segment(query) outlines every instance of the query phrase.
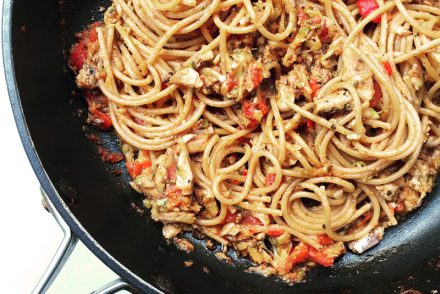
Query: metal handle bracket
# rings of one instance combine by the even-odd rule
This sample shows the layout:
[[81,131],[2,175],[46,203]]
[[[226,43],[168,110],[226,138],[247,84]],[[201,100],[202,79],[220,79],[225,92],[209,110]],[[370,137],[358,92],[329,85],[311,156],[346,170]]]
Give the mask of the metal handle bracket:
[[38,283],[34,289],[32,293],[35,294],[46,293],[49,288],[63,267],[72,252],[73,251],[78,240],[76,236],[73,235],[69,227],[58,212],[42,188],[40,186],[40,190],[43,197],[42,200],[44,208],[48,210],[53,216],[62,230],[64,234],[64,236],[60,245],[45,272]]
[[[32,292],[32,294],[42,294],[46,293],[71,255],[78,241],[78,239],[72,232],[67,224],[63,219],[54,206],[42,188],[40,186],[40,190],[42,195],[42,204],[45,209],[52,214],[58,224],[62,230],[64,234],[62,241],[54,256],[42,277]],[[120,278],[118,278],[92,293],[93,294],[110,294],[119,292],[121,290],[126,290],[132,293],[140,293]]]

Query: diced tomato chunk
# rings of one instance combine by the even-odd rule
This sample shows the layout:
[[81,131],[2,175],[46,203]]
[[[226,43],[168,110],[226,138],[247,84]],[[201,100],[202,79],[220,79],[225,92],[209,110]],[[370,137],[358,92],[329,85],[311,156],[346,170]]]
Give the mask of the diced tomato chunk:
[[301,242],[293,248],[288,258],[288,259],[292,264],[292,266],[306,261],[308,257],[309,250],[309,246],[302,242]]
[[373,215],[374,214],[370,211],[369,210],[366,214],[365,212],[363,219],[359,222],[359,226],[365,226],[371,219]]
[[225,81],[227,88],[228,92],[229,92],[235,88],[238,84],[238,82],[235,75],[235,72],[231,73],[229,73],[226,78],[226,81]]
[[265,181],[265,185],[268,186],[272,185],[275,181],[276,175],[275,173],[270,173],[266,175]]
[[84,91],[83,94],[86,99],[87,105],[88,103],[89,112],[93,112],[93,109],[97,109],[106,108],[108,105],[108,98],[103,95],[102,93],[98,93],[91,91]]
[[268,229],[266,232],[267,235],[271,237],[277,237],[281,236],[284,232],[284,230],[282,229]]
[[251,215],[248,215],[244,216],[241,222],[242,224],[247,225],[255,225],[262,226],[263,224],[258,218]]
[[138,177],[142,172],[145,169],[152,166],[152,165],[151,161],[147,160],[144,161],[140,162],[138,162],[136,161],[132,163],[126,163],[127,169],[131,177],[134,178]]
[[261,97],[257,99],[257,108],[262,112],[263,116],[266,116],[270,111],[270,109],[268,105],[267,100]]
[[263,74],[262,68],[255,65],[250,68],[250,72],[249,73],[251,77],[252,83],[253,81],[254,88],[256,88],[262,82],[263,78],[262,74]]
[[95,22],[89,26],[87,31],[88,33],[87,37],[89,41],[93,43],[93,42],[97,41],[98,38],[96,28],[102,25],[102,22]]
[[229,209],[228,208],[224,219],[220,224],[223,225],[227,223],[237,223],[238,221],[238,214],[236,213],[231,213]]
[[308,16],[303,9],[299,8],[301,9],[298,9],[298,21],[301,26],[304,22],[308,17]]
[[144,169],[152,166],[152,164],[150,160],[146,160],[142,162],[141,165],[142,169]]
[[325,21],[324,20],[323,28],[322,26],[320,34],[319,39],[323,42],[329,41],[329,33],[328,28]]
[[102,129],[107,130],[112,126],[112,122],[110,117],[106,114],[97,109],[93,109],[90,113],[101,121],[100,125]]
[[89,25],[82,31],[77,34],[76,33],[76,38],[81,41],[92,42],[90,43],[96,42],[98,38],[96,28],[102,25],[102,22],[98,21]]
[[316,78],[312,77],[310,80],[310,87],[312,91],[312,98],[316,97],[320,88],[320,86]]
[[309,119],[308,121],[307,119],[307,129],[313,129],[315,126],[315,122]]
[[[356,3],[359,10],[360,14],[362,18],[366,18],[369,14],[373,12],[379,8],[379,6],[376,0],[357,0],[357,2]],[[381,17],[380,15],[378,16],[372,20],[375,23],[379,23],[381,19]]]
[[327,255],[322,251],[320,251],[311,246],[309,246],[308,255],[310,260],[326,267],[329,267],[333,265],[334,263],[334,257],[329,256]]
[[108,100],[102,93],[98,93],[91,91],[84,91],[84,96],[88,105],[88,112],[100,121],[99,126],[104,130],[108,130],[112,126],[112,122],[110,116],[101,110],[108,106]]
[[258,126],[259,124],[259,122],[258,121],[254,119],[250,119],[246,127],[249,128],[254,128]]
[[126,164],[127,170],[130,175],[133,179],[137,177],[140,173],[140,170],[136,167],[138,166],[133,163],[126,162]]
[[176,185],[172,185],[166,189],[165,194],[168,200],[167,204],[168,208],[172,208],[180,206],[182,203],[182,193],[181,189],[177,188]]
[[267,115],[270,111],[270,109],[265,99],[261,98],[260,98],[255,102],[257,103],[254,103],[250,100],[244,100],[242,101],[242,105],[243,111],[247,119],[255,119],[254,112],[257,110],[261,111],[263,117]]
[[95,22],[82,32],[77,35],[78,39],[78,43],[72,46],[70,53],[70,59],[69,63],[73,70],[77,72],[82,68],[87,58],[88,52],[88,47],[89,43],[93,43],[97,41],[97,35],[96,28],[102,24],[101,22]]
[[70,61],[69,63],[73,70],[77,72],[82,68],[87,57],[87,49],[86,45],[82,42],[79,42],[72,47],[70,55]]
[[[270,109],[265,99],[261,97],[259,97],[256,102],[252,102],[251,100],[242,100],[242,107],[243,113],[246,118],[249,122],[246,126],[248,128],[252,128],[257,126],[261,119],[267,115],[270,111]],[[261,112],[261,116],[257,118],[255,114],[256,110]]]
[[242,106],[243,112],[246,118],[254,120],[254,117],[253,112],[255,111],[255,107],[253,106],[251,101],[249,100],[243,100],[242,102]]
[[374,91],[373,98],[374,99],[370,100],[369,106],[374,108],[375,107],[378,105],[382,97],[382,91],[379,84],[376,80],[373,80],[373,89]]
[[330,245],[334,243],[334,240],[330,238],[327,234],[321,234],[317,236],[318,242],[319,244],[324,246],[326,245]]
[[392,69],[390,63],[386,61],[386,62],[383,63],[384,65],[385,70],[389,77],[390,76],[392,75]]

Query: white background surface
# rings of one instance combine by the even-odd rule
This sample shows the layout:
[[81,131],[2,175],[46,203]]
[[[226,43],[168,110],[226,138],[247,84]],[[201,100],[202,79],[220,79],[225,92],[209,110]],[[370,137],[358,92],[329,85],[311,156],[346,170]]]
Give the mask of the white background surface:
[[[16,128],[11,109],[5,83],[3,64],[4,59],[0,58],[0,132],[2,136],[0,146],[1,161],[0,176],[0,232],[1,236],[0,247],[0,277],[2,293],[30,293],[51,260],[62,238],[62,233],[52,216],[43,209],[39,189],[39,184],[25,154]],[[81,244],[79,243],[68,262],[48,293],[61,293],[65,294],[74,293],[88,293],[99,288],[117,276],[108,269]],[[0,5],[3,6],[3,0],[0,0]]]

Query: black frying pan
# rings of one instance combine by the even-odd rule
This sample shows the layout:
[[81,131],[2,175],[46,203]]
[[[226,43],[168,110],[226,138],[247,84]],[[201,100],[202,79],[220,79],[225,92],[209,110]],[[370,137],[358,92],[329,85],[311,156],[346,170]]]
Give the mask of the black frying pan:
[[[182,253],[165,241],[161,234],[161,225],[152,221],[147,213],[140,215],[132,207],[140,203],[140,196],[129,188],[127,174],[115,178],[109,173],[117,167],[102,163],[96,152],[96,146],[83,135],[94,130],[84,130],[85,110],[81,114],[77,109],[85,109],[80,97],[73,97],[70,91],[74,90],[73,77],[66,66],[66,51],[74,41],[74,34],[99,17],[99,7],[109,5],[109,1],[93,1],[89,0],[67,1],[61,0],[19,1],[5,0],[3,16],[3,39],[5,68],[10,97],[18,128],[28,156],[41,184],[58,211],[81,241],[108,266],[132,285],[145,292],[163,291],[170,293],[271,293],[339,292],[346,289],[358,292],[390,292],[389,283],[406,276],[422,262],[431,257],[440,255],[440,192],[438,187],[426,199],[423,206],[395,227],[387,230],[385,238],[377,247],[360,256],[348,253],[331,269],[317,269],[310,271],[306,283],[290,286],[272,277],[267,278],[242,272],[250,264],[244,260],[234,266],[217,261],[213,253],[204,248],[203,242],[195,242],[196,249],[194,254]],[[100,133],[100,137],[107,148],[118,149],[118,144],[112,133]],[[194,265],[188,268],[184,266],[184,260],[194,260]],[[209,274],[202,270],[203,266],[209,269]],[[427,287],[437,286],[431,282]]]

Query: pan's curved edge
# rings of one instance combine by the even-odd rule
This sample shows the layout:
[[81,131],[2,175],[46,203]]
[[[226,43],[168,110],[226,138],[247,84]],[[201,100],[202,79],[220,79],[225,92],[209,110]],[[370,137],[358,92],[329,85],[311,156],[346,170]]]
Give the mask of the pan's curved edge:
[[16,82],[13,57],[12,40],[12,24],[13,0],[4,0],[2,11],[1,38],[3,46],[2,52],[6,83],[10,101],[15,121],[23,147],[34,171],[42,187],[57,210],[76,236],[82,241],[84,245],[106,265],[129,283],[141,291],[147,293],[163,293],[163,292],[144,281],[125,267],[111,256],[105,249],[100,246],[78,221],[61,198],[55,188],[52,184],[35,150],[23,113]]

